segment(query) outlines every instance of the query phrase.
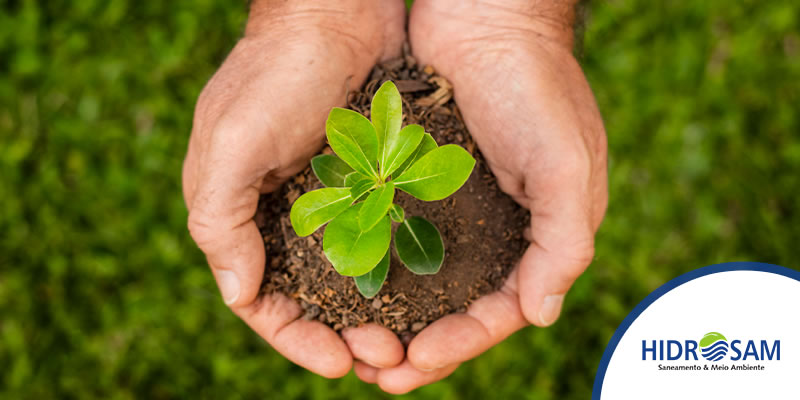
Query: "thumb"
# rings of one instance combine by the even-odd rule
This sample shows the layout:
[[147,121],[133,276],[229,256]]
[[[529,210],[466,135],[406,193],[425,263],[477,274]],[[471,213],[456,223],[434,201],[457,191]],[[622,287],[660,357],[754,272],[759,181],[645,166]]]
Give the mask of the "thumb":
[[590,263],[594,253],[593,242],[590,238],[582,244],[578,243],[545,247],[536,242],[532,243],[521,260],[519,277],[520,297],[524,316],[531,323],[540,327],[545,327],[554,323],[559,317],[565,296],[569,289]]
[[265,149],[275,148],[270,141],[271,136],[242,118],[236,124],[225,120],[212,132],[206,152],[193,177],[194,181],[191,195],[187,197],[189,204],[188,228],[193,239],[205,254],[226,304],[234,308],[251,304],[257,297],[263,277],[265,262],[265,252],[262,238],[253,218],[257,209],[260,191],[267,177],[271,175],[278,160],[263,156]]
[[[252,303],[257,296],[264,273],[265,258],[263,243],[256,224],[252,220],[236,223],[239,219],[235,214],[216,214],[215,209],[196,207],[189,213],[189,231],[208,260],[225,304],[232,307],[246,306]],[[255,201],[252,213],[255,214]]]
[[548,174],[537,174],[530,178],[539,180],[525,185],[526,192],[530,193],[531,203],[531,221],[530,236],[531,244],[520,262],[520,269],[518,279],[520,298],[523,314],[530,323],[542,327],[549,326],[557,320],[560,314],[565,295],[574,282],[585,270],[592,261],[594,254],[594,240],[595,224],[592,218],[592,195],[590,176],[587,171],[573,164],[572,168],[563,169],[557,172],[550,170]]
[[257,296],[262,281],[265,262],[265,253],[260,233],[253,219],[257,206],[259,191],[253,186],[236,185],[232,183],[218,186],[210,183],[200,183],[189,215],[188,226],[191,236],[205,254],[216,280],[225,303],[233,308],[251,304]]

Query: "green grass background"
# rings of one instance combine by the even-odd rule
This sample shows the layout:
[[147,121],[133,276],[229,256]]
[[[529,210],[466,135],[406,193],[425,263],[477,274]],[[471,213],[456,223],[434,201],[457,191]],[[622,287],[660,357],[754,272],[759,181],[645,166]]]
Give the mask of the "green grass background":
[[[323,380],[285,361],[223,306],[209,271],[185,229],[186,214],[180,192],[180,168],[187,142],[195,97],[241,33],[246,14],[244,2],[215,0],[145,2],[88,0],[35,2],[0,0],[0,345],[0,399],[83,398],[339,398],[362,399],[383,397],[376,387],[360,383],[352,374],[341,380]],[[596,261],[570,292],[561,321],[550,329],[527,328],[477,359],[465,364],[447,380],[415,391],[408,398],[433,399],[483,398],[588,399],[594,374],[606,342],[626,314],[652,290],[676,275],[709,263],[751,259],[798,268],[800,169],[800,3],[788,1],[594,1],[589,7],[582,61],[606,121],[610,147],[610,208],[598,236]]]

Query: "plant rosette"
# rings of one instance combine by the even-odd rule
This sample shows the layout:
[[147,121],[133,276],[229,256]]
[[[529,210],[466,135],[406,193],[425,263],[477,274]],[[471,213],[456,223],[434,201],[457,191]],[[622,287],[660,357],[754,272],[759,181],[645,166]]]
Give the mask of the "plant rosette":
[[[408,216],[395,201],[396,190],[400,190],[422,201],[440,201],[455,193],[469,178],[476,161],[464,148],[453,144],[439,146],[430,134],[417,124],[403,126],[402,99],[394,83],[388,80],[378,90],[372,99],[369,119],[355,111],[339,108],[332,109],[326,123],[326,135],[333,154],[318,155],[311,160],[312,170],[325,188],[304,193],[291,205],[290,218],[293,229],[301,237],[310,235],[325,225],[323,236],[323,252],[338,273],[353,278],[360,293],[368,299],[378,293],[388,274],[392,241],[398,259],[413,273],[421,275],[436,274],[444,263],[445,249],[441,235],[435,225],[420,216]],[[392,222],[399,224],[392,240]]]

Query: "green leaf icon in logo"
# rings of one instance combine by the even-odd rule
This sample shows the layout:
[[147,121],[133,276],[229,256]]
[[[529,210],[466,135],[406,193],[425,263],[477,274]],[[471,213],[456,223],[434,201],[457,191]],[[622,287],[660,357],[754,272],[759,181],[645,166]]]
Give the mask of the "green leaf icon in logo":
[[709,361],[720,361],[727,353],[729,348],[726,337],[718,332],[709,332],[700,340],[699,345],[701,348],[701,353],[703,357]]
[[710,332],[705,335],[699,342],[700,347],[704,348],[720,340],[727,341],[727,340],[723,334],[716,332]]

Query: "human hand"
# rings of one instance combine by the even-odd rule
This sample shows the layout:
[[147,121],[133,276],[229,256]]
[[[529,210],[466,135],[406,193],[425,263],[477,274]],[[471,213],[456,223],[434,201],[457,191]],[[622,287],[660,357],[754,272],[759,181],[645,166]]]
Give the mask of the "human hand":
[[376,366],[391,367],[403,360],[404,350],[398,339],[384,327],[368,326],[344,332],[345,342],[332,330],[321,323],[303,320],[300,306],[283,295],[258,296],[265,265],[264,243],[253,219],[260,194],[274,190],[286,179],[301,171],[324,143],[324,124],[331,107],[344,105],[347,89],[358,89],[377,60],[399,55],[404,36],[404,7],[401,1],[337,0],[293,2],[274,2],[266,0],[253,2],[245,34],[201,93],[196,106],[192,133],[183,169],[183,192],[189,212],[188,227],[193,238],[206,256],[226,304],[255,331],[288,359],[324,377],[341,377],[349,371],[354,357]]
[[603,124],[590,89],[577,62],[571,54],[573,5],[568,2],[531,2],[520,0],[469,2],[461,0],[416,0],[411,12],[409,33],[413,51],[422,64],[430,64],[453,85],[455,98],[466,124],[495,175],[501,188],[532,213],[531,226],[525,234],[531,244],[501,290],[478,300],[464,314],[452,314],[433,323],[412,340],[407,351],[407,360],[396,368],[382,369],[356,364],[356,372],[364,381],[377,383],[388,392],[403,393],[448,376],[460,363],[478,355],[530,323],[542,327],[550,325],[558,318],[565,293],[591,261],[594,253],[594,235],[602,220],[607,204],[606,140]]

